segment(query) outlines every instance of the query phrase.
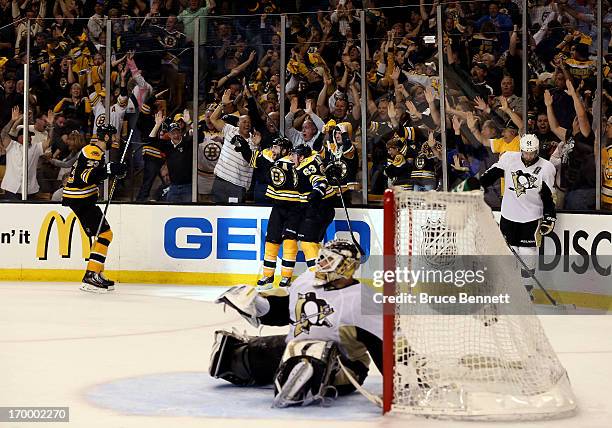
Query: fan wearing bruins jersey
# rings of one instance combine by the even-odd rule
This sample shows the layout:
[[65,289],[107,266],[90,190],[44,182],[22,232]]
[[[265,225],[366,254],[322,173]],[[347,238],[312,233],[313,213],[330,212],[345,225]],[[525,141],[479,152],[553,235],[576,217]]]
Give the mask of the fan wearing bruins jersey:
[[[325,165],[325,172],[332,186],[340,186],[343,194],[345,193],[350,197],[345,198],[346,202],[351,203],[353,195],[358,188],[357,178],[357,174],[359,166],[359,156],[351,141],[352,127],[350,123],[344,122],[337,125],[334,120],[330,120],[325,128],[328,130],[327,136],[321,133],[321,138],[317,139],[313,145],[313,149],[319,153]],[[335,206],[341,206],[341,200],[336,200]]]
[[[114,283],[103,276],[104,265],[113,234],[101,210],[96,204],[98,196],[98,185],[108,177],[116,177],[121,178],[128,171],[125,164],[112,162],[106,163],[104,154],[107,146],[111,144],[118,131],[111,125],[100,125],[98,129],[98,138],[82,149],[63,190],[63,197],[62,204],[71,208],[89,237],[95,240],[91,248],[88,262],[81,290],[102,293],[114,290]],[[99,236],[95,236],[102,220]]]
[[267,185],[266,196],[273,204],[266,230],[265,247],[263,266],[263,276],[258,280],[257,285],[261,290],[270,289],[274,280],[278,253],[282,244],[283,252],[280,287],[287,287],[290,283],[297,256],[297,224],[300,220],[299,209],[300,205],[300,196],[296,189],[296,180],[294,167],[291,159],[286,156],[292,147],[291,142],[283,136],[275,139],[271,148],[252,151],[247,141],[239,135],[235,135],[232,139],[236,152],[238,150],[256,173],[261,173]]
[[[408,146],[416,148],[416,153],[414,157],[414,165],[411,173],[411,177],[414,191],[427,191],[434,190],[437,186],[437,178],[436,171],[440,163],[441,145],[435,141],[433,132],[430,130],[427,140],[423,140],[414,135],[414,128],[409,128],[411,137],[406,138]],[[407,128],[404,131],[408,133]]]
[[303,143],[293,148],[291,156],[294,164],[297,178],[297,190],[300,195],[300,200],[303,205],[301,219],[298,230],[298,239],[302,244],[302,248],[309,268],[314,266],[320,248],[320,244],[329,225],[333,221],[335,214],[334,205],[335,189],[328,182],[324,172],[325,168],[321,157],[308,146]]
[[406,190],[413,190],[412,174],[412,170],[414,166],[414,161],[415,145],[411,147],[397,135],[386,143],[388,156],[386,165],[384,171],[391,181],[393,186],[398,186]]
[[497,179],[504,178],[505,193],[502,200],[500,226],[501,231],[508,243],[523,260],[530,269],[531,273],[522,269],[523,284],[531,295],[534,284],[532,277],[535,271],[537,248],[540,244],[541,237],[552,232],[556,219],[556,212],[552,194],[556,171],[552,163],[538,156],[539,150],[539,140],[534,134],[526,134],[520,138],[520,146],[521,152],[506,152],[501,155],[499,161],[490,167],[480,178],[480,183],[484,188],[492,185]]
[[331,391],[343,396],[355,390],[349,379],[361,385],[367,377],[372,359],[380,371],[382,367],[382,318],[378,315],[364,315],[362,308],[362,286],[353,276],[360,262],[360,254],[354,244],[346,240],[335,240],[327,243],[321,250],[315,267],[299,276],[290,289],[281,289],[270,292],[259,292],[248,286],[236,286],[221,295],[216,301],[234,309],[252,325],[290,326],[289,334],[276,336],[247,337],[224,331],[217,331],[211,357],[210,375],[241,386],[275,384],[274,406],[305,405],[319,401]]

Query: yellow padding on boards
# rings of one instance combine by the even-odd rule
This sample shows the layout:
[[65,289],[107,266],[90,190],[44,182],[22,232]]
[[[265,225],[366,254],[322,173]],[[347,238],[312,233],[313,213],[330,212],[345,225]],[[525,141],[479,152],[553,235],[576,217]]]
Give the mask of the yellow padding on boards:
[[291,262],[289,263],[294,266],[285,266],[285,263],[283,263],[281,275],[284,277],[292,277],[295,263],[297,256],[298,249],[298,245],[296,240],[285,239],[283,242],[283,261]]
[[[276,266],[276,262],[280,247],[280,244],[268,242],[265,242],[265,249],[264,260],[270,263],[274,263],[274,266]],[[267,277],[274,275],[275,271],[275,267],[267,267],[264,263],[263,270],[263,275]]]

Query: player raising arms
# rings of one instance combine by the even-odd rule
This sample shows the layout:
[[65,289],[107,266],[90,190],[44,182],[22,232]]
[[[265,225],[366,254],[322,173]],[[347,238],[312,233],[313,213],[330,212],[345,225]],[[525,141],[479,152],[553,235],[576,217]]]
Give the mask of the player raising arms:
[[102,273],[109,246],[112,240],[113,234],[105,217],[97,237],[96,233],[103,218],[102,210],[96,205],[99,193],[98,186],[108,177],[114,177],[122,178],[127,173],[127,166],[121,163],[105,162],[105,151],[117,134],[116,128],[111,124],[98,126],[96,139],[82,149],[63,190],[63,197],[62,204],[71,208],[89,237],[94,240],[91,250],[85,274],[82,281],[81,289],[90,292],[103,293],[114,290],[114,282],[104,277]]
[[292,147],[291,141],[284,137],[279,137],[274,140],[271,148],[263,150],[252,150],[246,140],[237,134],[232,140],[235,150],[241,153],[246,162],[255,169],[265,171],[266,180],[268,184],[265,195],[273,204],[266,230],[264,262],[263,263],[263,276],[258,280],[257,285],[261,290],[272,288],[277,258],[281,244],[283,245],[283,254],[280,287],[288,286],[291,280],[297,255],[297,229],[300,218],[300,195],[296,189],[296,184],[294,166],[291,160],[287,155]]
[[[308,404],[321,401],[323,397],[348,394],[356,389],[349,381],[347,373],[359,384],[363,383],[368,374],[371,356],[378,368],[382,370],[382,317],[378,315],[364,315],[361,306],[361,283],[352,277],[360,262],[360,254],[354,244],[345,240],[335,240],[327,243],[321,250],[315,267],[299,276],[290,288],[277,291],[275,295],[259,292],[247,285],[232,287],[215,301],[230,306],[253,325],[291,326],[288,335],[248,337],[225,331],[216,331],[209,374],[241,386],[275,384],[274,405],[278,407]],[[339,368],[338,359],[347,371]]]
[[506,152],[501,155],[498,162],[491,166],[480,178],[480,184],[484,187],[488,187],[500,178],[504,178],[504,195],[502,201],[500,227],[502,233],[508,243],[523,260],[531,270],[531,274],[521,269],[524,284],[532,299],[532,292],[534,284],[532,276],[535,272],[537,250],[542,236],[551,233],[554,227],[556,219],[556,213],[552,193],[556,171],[552,163],[538,156],[539,150],[539,140],[534,134],[526,134],[520,138],[520,152]]

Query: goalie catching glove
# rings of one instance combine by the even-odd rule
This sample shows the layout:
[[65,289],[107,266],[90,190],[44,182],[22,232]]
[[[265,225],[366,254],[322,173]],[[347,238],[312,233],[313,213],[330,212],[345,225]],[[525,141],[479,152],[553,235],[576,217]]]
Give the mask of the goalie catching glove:
[[553,230],[556,222],[556,218],[552,216],[548,215],[545,215],[541,220],[540,222],[539,229],[540,234],[543,236],[549,235]]
[[260,327],[260,322],[258,317],[266,314],[270,307],[268,302],[265,298],[261,297],[256,289],[247,285],[238,285],[231,288],[219,296],[214,302],[218,304],[226,304],[235,310],[254,327]]

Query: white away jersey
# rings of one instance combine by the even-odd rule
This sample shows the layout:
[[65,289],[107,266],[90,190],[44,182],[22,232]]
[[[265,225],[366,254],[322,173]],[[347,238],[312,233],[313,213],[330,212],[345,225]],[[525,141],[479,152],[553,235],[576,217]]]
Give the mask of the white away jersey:
[[540,219],[543,215],[543,202],[540,194],[544,182],[553,193],[556,170],[552,163],[542,158],[529,167],[525,166],[521,158],[521,152],[504,152],[498,162],[490,167],[504,170],[504,195],[502,200],[501,213],[504,218],[516,222],[524,223]]
[[354,345],[350,343],[351,330],[358,327],[382,339],[382,323],[383,317],[379,315],[366,315],[362,314],[361,295],[363,285],[359,283],[340,289],[328,289],[313,286],[316,280],[314,272],[308,270],[297,278],[290,286],[289,314],[292,321],[291,328],[287,336],[287,342],[294,340],[316,340],[333,341],[338,344],[341,351],[350,358],[351,349]]

